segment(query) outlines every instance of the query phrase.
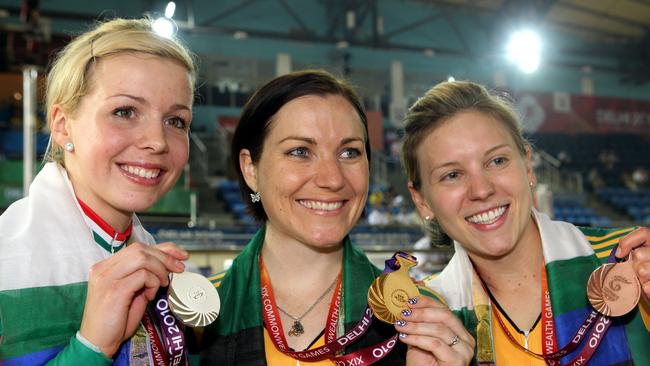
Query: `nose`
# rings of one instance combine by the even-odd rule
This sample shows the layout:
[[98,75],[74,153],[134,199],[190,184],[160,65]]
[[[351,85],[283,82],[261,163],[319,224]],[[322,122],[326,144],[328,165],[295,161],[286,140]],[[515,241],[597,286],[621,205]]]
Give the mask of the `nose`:
[[142,128],[138,130],[139,135],[140,133],[139,142],[140,148],[150,150],[154,153],[159,153],[166,152],[168,148],[167,136],[166,134],[165,125],[162,123],[149,123],[147,124],[143,124]]
[[490,176],[482,172],[480,173],[470,175],[469,186],[469,195],[470,199],[475,200],[485,200],[495,193],[494,185],[492,181]]
[[344,187],[345,181],[344,173],[341,165],[335,158],[329,158],[325,159],[320,159],[317,163],[315,179],[316,185],[322,188],[325,188],[329,190],[336,191]]

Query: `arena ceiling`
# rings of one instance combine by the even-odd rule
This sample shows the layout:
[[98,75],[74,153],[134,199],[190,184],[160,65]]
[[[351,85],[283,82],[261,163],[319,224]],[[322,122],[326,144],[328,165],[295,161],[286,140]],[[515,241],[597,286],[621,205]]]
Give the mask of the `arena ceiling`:
[[[464,57],[478,61],[492,50],[498,47],[511,29],[522,26],[532,26],[546,32],[556,48],[556,53],[584,57],[617,57],[620,61],[613,71],[632,75],[635,80],[650,80],[650,34],[650,0],[365,0],[178,0],[175,18],[181,32],[202,35],[214,35],[287,41],[295,41],[334,45],[339,48],[354,47],[424,53],[426,55],[446,55]],[[57,35],[57,24],[76,22],[86,24],[93,20],[118,16],[140,16],[144,14],[161,14],[167,2],[160,0],[136,0],[126,1],[30,0],[23,3],[38,3],[41,16],[52,21],[52,33]],[[0,0],[0,15],[4,8],[5,19],[0,18],[0,29],[17,26],[5,20],[18,17],[20,9],[16,1]],[[565,65],[580,68],[586,63],[582,60],[573,62],[565,60]]]

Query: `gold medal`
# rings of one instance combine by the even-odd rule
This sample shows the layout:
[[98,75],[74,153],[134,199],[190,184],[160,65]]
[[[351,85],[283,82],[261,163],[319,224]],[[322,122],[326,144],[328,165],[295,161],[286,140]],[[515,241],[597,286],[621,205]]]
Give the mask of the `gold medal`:
[[397,320],[403,318],[402,311],[409,309],[408,304],[409,299],[419,296],[419,292],[409,275],[409,269],[417,264],[415,257],[405,253],[399,252],[394,256],[399,267],[395,272],[383,274],[376,279],[371,286],[368,292],[368,304],[377,318],[387,323],[393,324]]
[[179,320],[191,327],[203,327],[213,322],[218,316],[220,308],[220,302],[219,295],[216,289],[208,279],[198,274],[190,272],[173,273],[168,292],[169,307]]
[[640,283],[632,266],[632,261],[628,259],[627,261],[618,263],[610,263],[602,265],[591,273],[589,278],[587,288],[588,298],[594,309],[604,315],[615,317],[625,315],[634,309],[637,305],[640,299],[641,289]]

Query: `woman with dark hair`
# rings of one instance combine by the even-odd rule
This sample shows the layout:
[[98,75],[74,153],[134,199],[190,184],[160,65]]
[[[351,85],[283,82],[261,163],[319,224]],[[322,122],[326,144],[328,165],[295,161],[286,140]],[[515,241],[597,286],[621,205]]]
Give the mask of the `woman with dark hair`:
[[[469,82],[446,82],[432,88],[410,108],[406,116],[403,153],[412,197],[435,243],[454,246],[455,254],[445,269],[426,285],[441,294],[475,337],[477,345],[476,362],[482,365],[586,365],[650,365],[649,301],[650,289],[650,232],[645,228],[610,229],[578,228],[568,223],[555,221],[534,209],[533,192],[536,181],[531,162],[532,148],[522,135],[519,119],[510,102],[501,96],[490,94],[483,86]],[[612,262],[596,272],[587,292],[589,274],[606,261]],[[615,264],[614,252],[619,259],[629,256],[630,262]],[[598,316],[591,304],[602,312],[618,316]],[[609,303],[612,298],[619,298],[620,303]],[[630,286],[622,287],[621,278]],[[622,289],[629,289],[629,293],[617,292]],[[610,279],[608,272],[619,277]]]
[[[348,234],[362,214],[368,191],[370,151],[366,118],[356,95],[349,85],[322,71],[304,71],[278,77],[259,89],[244,107],[232,144],[232,161],[238,174],[242,195],[254,216],[264,224],[229,270],[212,278],[223,300],[219,319],[205,330],[202,364],[237,365],[295,365],[300,364],[331,365],[333,361],[354,364],[369,364],[388,354],[381,362],[385,364],[418,364],[465,365],[472,358],[474,342],[462,325],[444,305],[426,296],[413,298],[411,308],[396,325],[368,321],[366,310],[368,288],[381,271],[372,264],[363,252],[351,243]],[[387,353],[395,344],[396,327],[402,342],[410,346],[407,354],[404,346]],[[362,337],[355,329],[367,330]]]

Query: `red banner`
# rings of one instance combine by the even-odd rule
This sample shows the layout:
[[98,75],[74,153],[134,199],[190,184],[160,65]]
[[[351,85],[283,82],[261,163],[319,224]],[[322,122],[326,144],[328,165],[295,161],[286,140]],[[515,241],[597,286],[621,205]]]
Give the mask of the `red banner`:
[[517,107],[523,117],[524,127],[527,132],[576,133],[630,133],[650,136],[650,101],[635,100],[616,98],[575,95],[564,93],[531,93],[525,92],[517,95]]

